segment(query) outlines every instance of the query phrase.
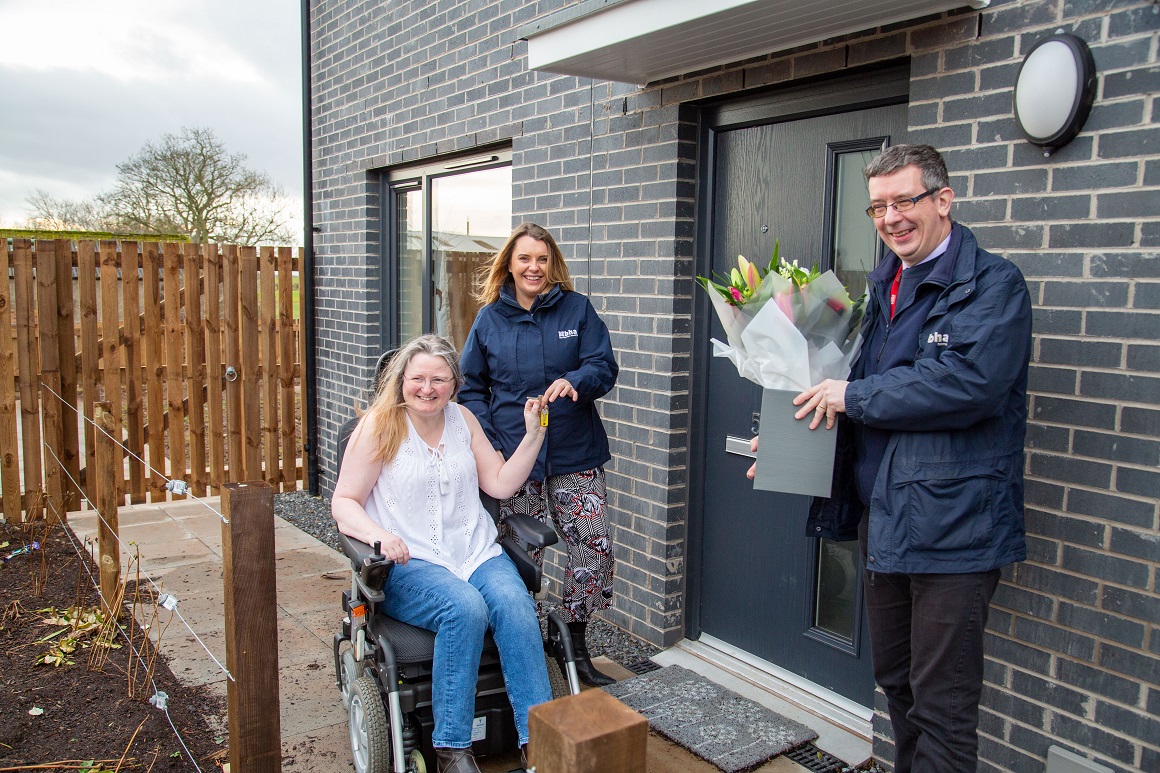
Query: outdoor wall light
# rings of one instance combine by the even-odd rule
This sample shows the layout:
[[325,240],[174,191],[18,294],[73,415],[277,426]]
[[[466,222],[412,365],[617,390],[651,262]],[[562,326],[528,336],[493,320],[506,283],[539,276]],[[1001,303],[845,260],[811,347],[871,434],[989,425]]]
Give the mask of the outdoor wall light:
[[1080,131],[1089,114],[1096,92],[1096,72],[1093,58],[1085,41],[1074,35],[1058,30],[1054,34],[1036,43],[1027,53],[1019,69],[1014,90],[1014,113],[1019,128],[1028,141],[1043,148],[1045,157],[1070,142]]

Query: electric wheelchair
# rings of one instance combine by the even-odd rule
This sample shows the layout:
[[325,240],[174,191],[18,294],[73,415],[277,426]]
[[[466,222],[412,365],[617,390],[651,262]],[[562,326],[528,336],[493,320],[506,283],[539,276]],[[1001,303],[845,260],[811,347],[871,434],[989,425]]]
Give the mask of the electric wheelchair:
[[[385,597],[381,590],[394,563],[381,554],[378,542],[373,547],[340,533],[340,547],[351,562],[352,583],[342,596],[343,618],[341,632],[334,635],[333,644],[336,679],[346,709],[353,760],[357,773],[425,773],[436,770],[431,736],[434,726],[432,711],[432,667],[435,633],[389,618],[377,605]],[[472,749],[477,757],[516,749],[517,739],[512,710],[508,702],[497,649],[489,632],[485,639],[476,688],[476,703],[472,734]],[[530,555],[531,548],[541,549],[559,541],[554,529],[526,515],[507,519],[513,533],[499,542],[516,566],[530,593],[540,594],[543,574]],[[566,623],[554,612],[548,616],[545,650],[553,697],[580,692],[571,639]],[[350,419],[340,430],[338,448],[339,468],[358,419]],[[496,502],[481,491],[481,498],[494,519],[499,515]],[[377,365],[377,384],[393,351],[384,354]],[[566,673],[562,674],[556,660],[563,661]]]

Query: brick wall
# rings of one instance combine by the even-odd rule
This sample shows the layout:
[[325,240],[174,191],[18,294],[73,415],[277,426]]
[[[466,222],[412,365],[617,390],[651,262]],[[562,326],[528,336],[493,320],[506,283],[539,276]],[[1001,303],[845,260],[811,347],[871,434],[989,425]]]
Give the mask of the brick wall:
[[[1042,770],[1048,744],[1057,743],[1119,770],[1160,770],[1160,593],[1160,534],[1157,527],[1160,451],[1160,144],[1157,48],[1160,6],[1145,0],[994,0],[987,9],[930,17],[643,87],[528,72],[525,47],[513,30],[570,3],[562,0],[451,0],[391,3],[320,0],[312,4],[314,153],[321,468],[326,489],[334,485],[334,436],[375,365],[381,324],[378,171],[386,167],[506,142],[513,148],[513,217],[541,221],[555,232],[577,282],[609,325],[622,371],[617,388],[600,404],[614,454],[607,475],[618,562],[615,606],[608,618],[657,644],[669,645],[683,635],[684,569],[697,113],[691,102],[908,56],[911,62],[910,138],[944,148],[957,194],[955,214],[990,248],[1014,260],[1026,274],[1036,308],[1027,469],[1029,561],[1007,571],[992,613],[981,736],[982,770]],[[1101,76],[1096,105],[1081,136],[1048,160],[1018,137],[1011,111],[1011,87],[1022,56],[1035,41],[1062,26],[1090,43]],[[889,758],[888,726],[878,707],[875,754]]]

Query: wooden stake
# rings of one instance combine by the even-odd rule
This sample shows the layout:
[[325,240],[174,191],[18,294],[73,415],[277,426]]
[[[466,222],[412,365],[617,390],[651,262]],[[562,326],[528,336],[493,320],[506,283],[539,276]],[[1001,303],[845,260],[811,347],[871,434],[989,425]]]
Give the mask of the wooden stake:
[[275,568],[273,487],[263,482],[230,483],[223,487],[221,498],[222,511],[228,522],[222,525],[222,545],[227,667],[235,680],[227,683],[227,699],[230,769],[250,773],[281,773],[281,761],[276,575]]
[[94,413],[97,469],[96,476],[101,482],[98,488],[97,507],[100,517],[98,521],[98,542],[101,597],[107,614],[120,619],[120,605],[115,600],[119,598],[120,574],[121,569],[120,560],[119,531],[116,478],[117,468],[121,461],[120,455],[116,453],[112,433],[117,429],[110,402],[99,402],[94,405]]

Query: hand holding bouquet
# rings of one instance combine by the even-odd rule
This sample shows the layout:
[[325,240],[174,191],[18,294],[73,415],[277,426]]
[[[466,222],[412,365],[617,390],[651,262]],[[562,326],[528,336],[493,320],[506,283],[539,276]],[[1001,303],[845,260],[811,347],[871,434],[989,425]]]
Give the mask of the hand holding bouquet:
[[802,391],[827,378],[842,379],[847,377],[861,344],[859,330],[863,307],[863,298],[853,302],[845,288],[831,270],[821,274],[815,266],[807,270],[780,258],[777,244],[768,266],[763,270],[740,255],[737,265],[722,284],[700,276],[698,282],[708,291],[715,310],[726,331],[728,344],[713,339],[714,355],[728,358],[735,364],[740,375],[766,388]]

